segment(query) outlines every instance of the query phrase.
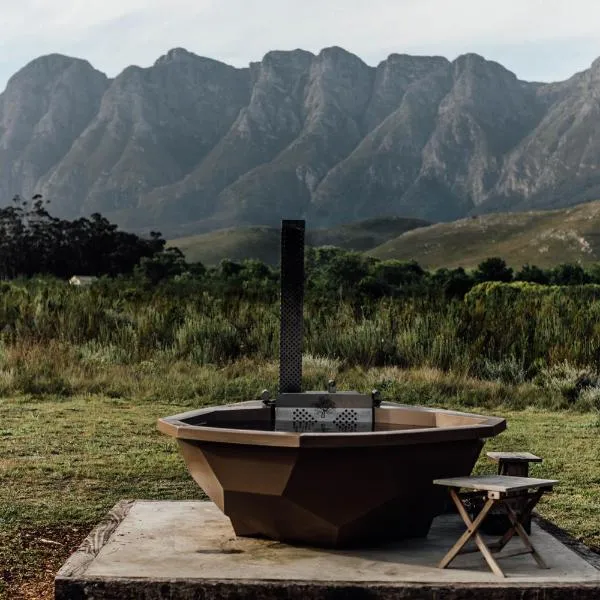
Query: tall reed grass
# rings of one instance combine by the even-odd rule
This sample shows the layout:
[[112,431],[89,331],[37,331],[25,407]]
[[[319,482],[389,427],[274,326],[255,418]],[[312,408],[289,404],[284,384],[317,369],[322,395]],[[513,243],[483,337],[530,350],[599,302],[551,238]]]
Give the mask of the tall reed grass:
[[[417,298],[399,300],[385,299],[360,307],[346,303],[305,306],[305,352],[317,356],[340,360],[349,365],[373,366],[430,367],[475,375],[510,377],[519,380],[531,379],[540,368],[565,363],[585,367],[597,365],[600,359],[600,286],[556,287],[517,283],[509,284],[487,283],[475,287],[463,300],[448,301]],[[203,365],[224,365],[243,358],[274,360],[278,355],[279,317],[277,304],[216,298],[206,294],[181,298],[158,292],[150,296],[127,292],[108,294],[100,288],[77,289],[54,283],[30,285],[23,283],[0,285],[0,341],[5,345],[59,342],[81,347],[83,353],[108,353],[123,364],[151,359],[156,355]],[[493,374],[501,362],[504,375]]]

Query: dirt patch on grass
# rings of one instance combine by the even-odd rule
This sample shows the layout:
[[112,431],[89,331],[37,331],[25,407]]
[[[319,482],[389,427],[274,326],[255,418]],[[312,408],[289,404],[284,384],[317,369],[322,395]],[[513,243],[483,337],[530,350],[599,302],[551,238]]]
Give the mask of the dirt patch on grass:
[[0,600],[51,600],[53,596],[53,581],[56,573],[69,555],[73,553],[87,535],[87,528],[71,526],[58,527],[19,528],[0,532]]
[[49,577],[43,580],[32,582],[25,582],[10,592],[11,596],[7,596],[7,598],[14,598],[20,600],[52,600],[54,597],[54,591],[53,580]]

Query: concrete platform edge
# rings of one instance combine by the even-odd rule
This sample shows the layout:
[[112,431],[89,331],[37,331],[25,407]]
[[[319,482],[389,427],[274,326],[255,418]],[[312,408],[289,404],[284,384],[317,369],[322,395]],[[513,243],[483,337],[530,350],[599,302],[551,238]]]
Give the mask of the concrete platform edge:
[[235,598],[250,600],[361,600],[479,600],[539,600],[543,596],[544,600],[598,600],[598,586],[593,584],[550,584],[542,586],[505,583],[503,586],[482,584],[438,585],[416,584],[342,584],[327,582],[306,583],[274,581],[220,581],[158,580],[151,582],[143,582],[136,579],[89,580],[65,579],[56,579],[55,600],[76,600],[92,598],[96,600],[158,600],[231,600]]
[[55,580],[70,579],[82,575],[109,539],[112,534],[127,515],[136,501],[134,500],[120,500],[109,512],[106,516],[93,530],[85,539],[78,548],[69,558],[57,573]]
[[595,568],[600,570],[600,555],[592,550],[582,542],[573,537],[566,531],[537,513],[533,513],[533,517],[535,521],[541,528],[555,537],[559,541],[570,549]]
[[[316,600],[392,600],[473,600],[483,598],[487,600],[539,600],[541,592],[545,600],[596,600],[600,597],[598,583],[513,583],[507,580],[492,584],[482,583],[441,584],[415,583],[341,583],[326,581],[301,582],[274,580],[219,580],[157,579],[150,581],[133,578],[93,578],[84,576],[88,567],[135,504],[136,500],[121,500],[89,535],[58,572],[55,579],[55,600],[138,600],[232,600],[237,597],[252,600],[304,600],[308,598]],[[539,515],[534,515],[537,524],[554,536],[588,563],[600,571],[600,556],[565,531]]]

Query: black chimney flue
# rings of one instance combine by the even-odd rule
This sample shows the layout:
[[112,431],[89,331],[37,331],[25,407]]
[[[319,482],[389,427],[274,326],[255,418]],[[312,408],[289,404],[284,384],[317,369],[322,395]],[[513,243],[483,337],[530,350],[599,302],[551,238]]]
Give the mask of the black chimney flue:
[[281,297],[280,330],[280,367],[279,389],[280,393],[292,393],[301,392],[302,378],[303,305],[304,295],[304,264],[305,220],[283,220],[281,232]]

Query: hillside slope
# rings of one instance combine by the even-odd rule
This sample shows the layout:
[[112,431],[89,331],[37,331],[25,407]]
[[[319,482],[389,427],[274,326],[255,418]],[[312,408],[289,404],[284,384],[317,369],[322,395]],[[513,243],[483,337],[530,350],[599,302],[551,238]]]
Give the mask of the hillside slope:
[[486,258],[493,256],[501,257],[510,265],[517,268],[527,263],[545,267],[565,262],[586,264],[600,261],[600,200],[561,210],[484,215],[460,220],[450,223],[437,224],[407,232],[369,251],[368,255],[383,259],[417,260],[424,267],[474,267]]
[[[249,227],[247,228],[231,228],[198,235],[179,238],[171,240],[168,245],[177,247],[183,251],[188,261],[193,262],[199,261],[207,265],[217,264],[221,259],[242,260],[248,258],[255,258],[272,265],[279,263],[280,253],[280,232],[279,228],[263,227]],[[426,221],[396,217],[367,220],[329,229],[306,231],[306,243],[310,246],[336,246],[349,250],[364,251],[375,247],[412,229],[429,225]]]
[[200,262],[208,266],[215,265],[224,259],[239,261],[250,258],[257,259],[268,264],[275,264],[279,261],[280,243],[280,233],[277,229],[269,227],[253,227],[249,228],[229,228],[203,234],[170,240],[167,245],[179,248],[184,254],[188,262]]

